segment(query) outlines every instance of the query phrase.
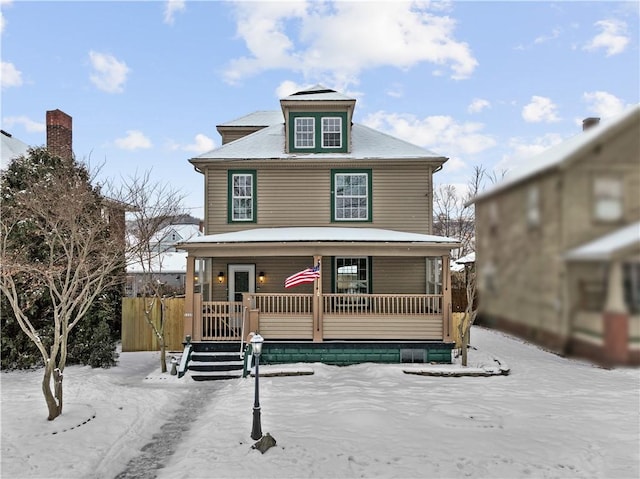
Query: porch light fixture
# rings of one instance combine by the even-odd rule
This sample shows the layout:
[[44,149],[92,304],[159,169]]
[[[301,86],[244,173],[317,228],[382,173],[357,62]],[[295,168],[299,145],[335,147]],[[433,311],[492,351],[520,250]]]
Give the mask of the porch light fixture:
[[252,350],[255,357],[255,391],[253,413],[253,423],[251,435],[252,439],[257,440],[262,437],[261,422],[261,414],[259,400],[259,361],[262,350],[264,339],[257,333],[252,336],[251,340]]
[[265,274],[262,270],[260,273],[259,271],[258,279],[259,283],[264,283],[265,281]]
[[219,283],[223,283],[225,277],[224,272],[220,271],[217,278]]

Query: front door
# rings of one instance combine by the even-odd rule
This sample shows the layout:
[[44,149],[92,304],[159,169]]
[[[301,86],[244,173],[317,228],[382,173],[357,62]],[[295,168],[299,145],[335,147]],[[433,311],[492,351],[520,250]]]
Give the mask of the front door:
[[233,265],[229,265],[229,277],[228,290],[229,294],[228,301],[242,301],[242,293],[248,292],[251,293],[255,293],[255,265],[251,264],[237,264]]

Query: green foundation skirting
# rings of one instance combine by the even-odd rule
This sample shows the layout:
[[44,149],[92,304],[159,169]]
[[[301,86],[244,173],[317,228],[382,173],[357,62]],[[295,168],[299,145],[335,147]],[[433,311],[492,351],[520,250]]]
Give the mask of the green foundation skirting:
[[261,364],[278,364],[304,362],[308,363],[315,362],[336,365],[348,365],[368,362],[379,363],[440,363],[447,364],[451,363],[451,351],[455,345],[448,343],[400,343],[386,342],[382,343],[360,342],[289,343],[265,342],[260,360]]

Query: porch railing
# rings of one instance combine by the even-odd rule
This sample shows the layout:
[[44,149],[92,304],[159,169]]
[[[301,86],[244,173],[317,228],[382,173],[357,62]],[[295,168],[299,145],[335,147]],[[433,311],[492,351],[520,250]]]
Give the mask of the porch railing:
[[243,306],[242,302],[202,302],[202,340],[209,340],[221,341],[230,340],[239,340],[242,334],[243,312]]
[[[371,294],[323,294],[320,299],[320,308],[314,320],[314,294],[257,293],[250,295],[250,307],[258,311],[259,323],[255,325],[265,337],[275,337],[283,339],[313,339],[314,335],[314,321],[322,324],[325,339],[338,339],[342,337],[359,338],[411,337],[415,336],[430,339],[442,338],[445,333],[443,295]],[[202,340],[240,340],[243,335],[243,302],[201,302],[202,319],[200,323]]]
[[394,315],[441,315],[443,310],[443,295],[404,295],[382,294],[354,294],[350,295],[338,294],[323,294],[323,312],[327,314],[371,314]]
[[272,314],[285,314],[289,313],[300,314],[313,314],[313,294],[254,294],[255,306],[261,313]]

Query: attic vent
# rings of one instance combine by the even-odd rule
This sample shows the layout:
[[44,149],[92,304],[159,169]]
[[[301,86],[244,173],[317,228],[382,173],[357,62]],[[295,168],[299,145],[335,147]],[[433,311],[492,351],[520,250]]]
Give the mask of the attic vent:
[[323,89],[321,90],[314,90],[300,91],[292,94],[291,96],[307,95],[312,94],[331,93],[335,93],[335,90],[327,89]]

